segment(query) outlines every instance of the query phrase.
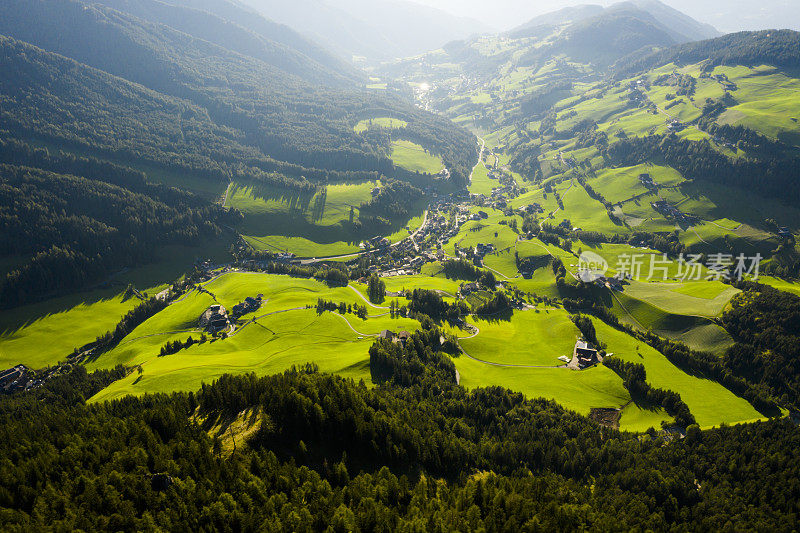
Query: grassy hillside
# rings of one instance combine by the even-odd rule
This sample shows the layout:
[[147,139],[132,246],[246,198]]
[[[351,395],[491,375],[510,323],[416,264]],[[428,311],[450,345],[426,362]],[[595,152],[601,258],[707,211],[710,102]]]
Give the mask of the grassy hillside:
[[[294,365],[314,362],[326,371],[369,381],[368,349],[377,334],[384,329],[414,330],[419,327],[418,322],[408,319],[393,319],[374,309],[369,313],[376,316],[363,320],[351,315],[339,316],[329,313],[319,314],[309,307],[315,305],[319,298],[353,304],[363,304],[364,300],[350,288],[330,288],[317,281],[265,274],[227,274],[204,285],[204,289],[214,294],[217,300],[207,294],[194,292],[142,324],[114,349],[89,364],[89,368],[111,368],[119,364],[143,367],[143,374],[135,373],[98,395],[94,400],[99,401],[134,394],[180,390],[194,390],[203,382],[207,383],[226,373],[256,372],[262,375],[278,373]],[[218,302],[230,309],[237,303],[257,294],[263,294],[264,302],[260,310],[244,319],[255,318],[224,340],[212,340],[164,357],[158,357],[160,347],[169,341],[184,340],[189,336],[199,337],[197,322],[201,314],[211,305]]]
[[413,142],[401,140],[392,141],[390,156],[395,165],[410,171],[433,174],[437,174],[444,168],[444,164],[440,158],[430,154],[421,146]]

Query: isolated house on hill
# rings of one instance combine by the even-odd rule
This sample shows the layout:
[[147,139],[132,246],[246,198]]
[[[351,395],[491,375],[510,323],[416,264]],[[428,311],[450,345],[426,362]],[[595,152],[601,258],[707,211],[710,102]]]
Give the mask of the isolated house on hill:
[[229,320],[227,310],[221,305],[216,304],[209,307],[201,316],[198,322],[198,326],[212,333],[214,333],[223,330],[229,326]]
[[575,346],[574,357],[577,361],[577,366],[581,369],[598,364],[600,360],[598,351],[590,346],[586,341],[577,341]]

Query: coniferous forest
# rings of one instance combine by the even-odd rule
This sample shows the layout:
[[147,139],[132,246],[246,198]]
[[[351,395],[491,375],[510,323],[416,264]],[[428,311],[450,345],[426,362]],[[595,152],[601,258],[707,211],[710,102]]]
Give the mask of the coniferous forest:
[[[515,531],[650,530],[794,529],[800,488],[798,432],[788,419],[702,431],[691,425],[685,440],[625,433],[605,428],[544,400],[526,400],[522,395],[495,387],[469,392],[455,384],[450,360],[437,355],[439,330],[416,333],[402,349],[379,342],[370,350],[374,369],[382,376],[378,388],[318,373],[312,365],[270,377],[226,377],[193,393],[130,398],[100,405],[87,405],[85,399],[123,373],[123,369],[88,374],[80,367],[32,394],[0,398],[2,474],[0,478],[0,522],[4,530],[58,529],[171,530],[292,530],[393,531],[398,529]],[[242,412],[252,413],[253,430],[247,435],[223,430]]]

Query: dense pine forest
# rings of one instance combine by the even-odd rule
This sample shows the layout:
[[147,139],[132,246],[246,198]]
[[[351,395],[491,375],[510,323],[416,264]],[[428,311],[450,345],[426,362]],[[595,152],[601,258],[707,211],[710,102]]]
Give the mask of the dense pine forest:
[[[373,390],[358,382],[320,374],[311,366],[270,377],[226,377],[196,393],[130,398],[101,405],[86,405],[85,400],[124,370],[89,375],[80,367],[31,394],[0,399],[2,476],[0,480],[0,522],[6,531],[41,528],[138,530],[173,529],[214,530],[310,530],[383,531],[411,528],[427,530],[649,530],[791,529],[797,518],[800,489],[798,431],[787,419],[699,432],[691,426],[685,440],[633,435],[605,428],[543,400],[532,400],[498,387],[468,392],[454,383],[450,359],[437,356],[439,332],[433,329],[415,334],[403,348],[377,343],[371,356],[383,384]],[[239,414],[254,424],[245,436],[229,426]]]
[[[231,180],[241,180],[293,195],[312,195],[327,184],[397,177],[424,186],[451,188],[465,183],[477,151],[474,137],[440,117],[420,110],[399,94],[363,90],[363,75],[288,29],[256,17],[246,22],[242,9],[219,1],[200,11],[193,2],[166,5],[145,0],[88,5],[74,0],[38,0],[7,3],[0,18],[0,63],[7,74],[0,79],[2,163],[20,168],[3,167],[3,241],[0,257],[25,257],[21,265],[0,278],[1,307],[15,306],[96,283],[125,266],[146,264],[157,246],[167,244],[199,244],[219,237],[234,241],[229,229],[242,219],[235,209],[220,208],[209,191],[223,192]],[[446,178],[411,172],[392,165],[389,134],[378,131],[355,133],[354,124],[375,114],[403,117],[407,125],[392,136],[415,141],[440,156],[450,170]],[[416,193],[392,200],[385,194],[364,205],[362,220],[380,229],[407,213]],[[200,196],[153,184],[164,176],[176,178]],[[66,181],[38,170],[71,176]],[[220,16],[236,18],[241,25],[231,24]]]

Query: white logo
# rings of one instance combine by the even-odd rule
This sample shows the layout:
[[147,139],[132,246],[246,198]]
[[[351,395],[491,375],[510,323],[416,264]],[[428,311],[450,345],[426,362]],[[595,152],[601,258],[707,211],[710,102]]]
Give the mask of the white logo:
[[590,283],[604,277],[609,268],[607,261],[602,257],[592,252],[582,252],[579,258],[578,269],[578,276],[583,282]]

